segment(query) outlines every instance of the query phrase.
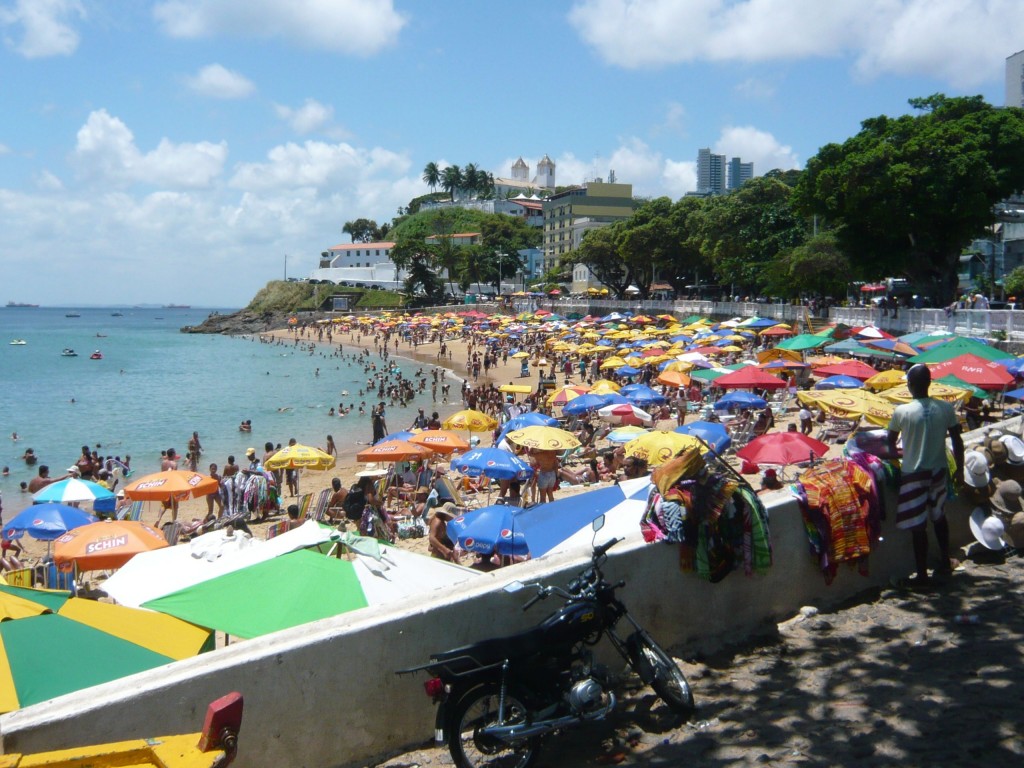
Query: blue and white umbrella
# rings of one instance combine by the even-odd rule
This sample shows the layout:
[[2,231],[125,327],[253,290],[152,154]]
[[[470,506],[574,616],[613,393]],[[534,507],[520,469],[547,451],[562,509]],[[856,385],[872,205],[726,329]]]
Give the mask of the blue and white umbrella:
[[492,505],[468,512],[448,522],[447,527],[448,536],[457,541],[462,549],[484,555],[497,554],[502,555],[523,556],[529,554],[525,534],[516,517],[523,512],[522,508],[509,505]]
[[563,414],[576,416],[590,413],[611,403],[606,395],[586,393],[568,402],[562,409]]
[[533,475],[532,467],[508,451],[493,447],[474,449],[451,462],[451,468],[462,474],[472,477],[485,476],[492,479],[505,480],[524,480]]
[[37,503],[52,502],[62,504],[89,502],[114,499],[116,494],[108,488],[93,482],[76,478],[68,478],[50,484],[37,491],[33,496],[33,500]]
[[39,541],[53,541],[68,531],[97,521],[96,517],[77,508],[55,503],[45,503],[29,507],[18,514],[3,527],[3,539],[19,539],[26,533]]

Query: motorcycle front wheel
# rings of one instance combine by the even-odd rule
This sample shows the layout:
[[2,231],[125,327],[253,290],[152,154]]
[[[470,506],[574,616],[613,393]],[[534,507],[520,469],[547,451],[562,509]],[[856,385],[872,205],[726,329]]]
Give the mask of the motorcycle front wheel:
[[635,646],[637,670],[642,678],[649,683],[654,690],[670,709],[688,719],[696,711],[693,695],[685,676],[673,659],[652,639],[643,633],[637,633]]
[[[535,737],[511,743],[503,742],[482,732],[484,728],[499,724],[498,715],[500,690],[498,686],[483,686],[470,692],[457,704],[451,720],[453,730],[448,734],[449,750],[457,768],[526,768],[534,762],[539,752],[539,738]],[[521,700],[513,694],[506,692],[504,725],[522,724],[527,721],[528,710]]]

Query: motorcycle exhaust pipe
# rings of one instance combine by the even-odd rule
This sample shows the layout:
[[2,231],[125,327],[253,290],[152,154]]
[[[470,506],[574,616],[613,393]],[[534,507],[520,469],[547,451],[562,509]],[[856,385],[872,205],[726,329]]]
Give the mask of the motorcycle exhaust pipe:
[[604,708],[589,713],[574,715],[568,715],[561,717],[528,724],[506,725],[494,725],[483,728],[481,733],[507,743],[546,734],[557,729],[571,726],[581,721],[587,721],[603,719],[615,708],[616,700],[614,693],[609,692],[609,702]]

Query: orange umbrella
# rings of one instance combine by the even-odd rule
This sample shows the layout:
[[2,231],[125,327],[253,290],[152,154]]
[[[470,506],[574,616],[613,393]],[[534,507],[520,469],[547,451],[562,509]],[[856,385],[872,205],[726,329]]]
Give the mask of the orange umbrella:
[[124,491],[127,498],[134,500],[166,500],[175,499],[180,500],[207,495],[219,491],[219,482],[212,477],[188,470],[169,470],[145,476],[126,485]]
[[158,530],[142,522],[132,521],[106,520],[72,529],[55,540],[54,558],[60,570],[69,570],[74,562],[81,571],[110,569],[122,566],[136,554],[169,546],[167,540]]
[[418,460],[430,457],[432,453],[431,449],[403,440],[386,440],[360,452],[356,456],[356,460],[360,462],[392,462]]
[[412,436],[408,439],[409,443],[423,447],[435,452],[447,455],[459,451],[465,451],[469,449],[469,443],[454,433],[446,430],[428,430]]
[[689,386],[691,379],[689,375],[680,371],[672,371],[666,370],[658,375],[656,381],[667,386],[679,388]]

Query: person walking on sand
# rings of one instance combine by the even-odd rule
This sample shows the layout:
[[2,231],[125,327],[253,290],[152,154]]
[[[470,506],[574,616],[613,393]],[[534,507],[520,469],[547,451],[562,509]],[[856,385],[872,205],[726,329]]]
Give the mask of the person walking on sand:
[[928,539],[927,520],[932,520],[940,551],[941,564],[935,571],[936,576],[950,575],[954,566],[950,558],[950,533],[944,510],[946,495],[948,466],[946,454],[945,437],[947,433],[951,439],[956,468],[955,480],[959,486],[964,481],[964,447],[958,418],[951,404],[928,397],[931,375],[927,366],[918,363],[907,372],[907,385],[914,400],[896,407],[888,427],[890,449],[895,453],[897,438],[902,434],[903,442],[902,472],[896,517],[897,527],[911,532],[917,574],[909,581],[910,586],[924,587],[930,584],[927,568]]

